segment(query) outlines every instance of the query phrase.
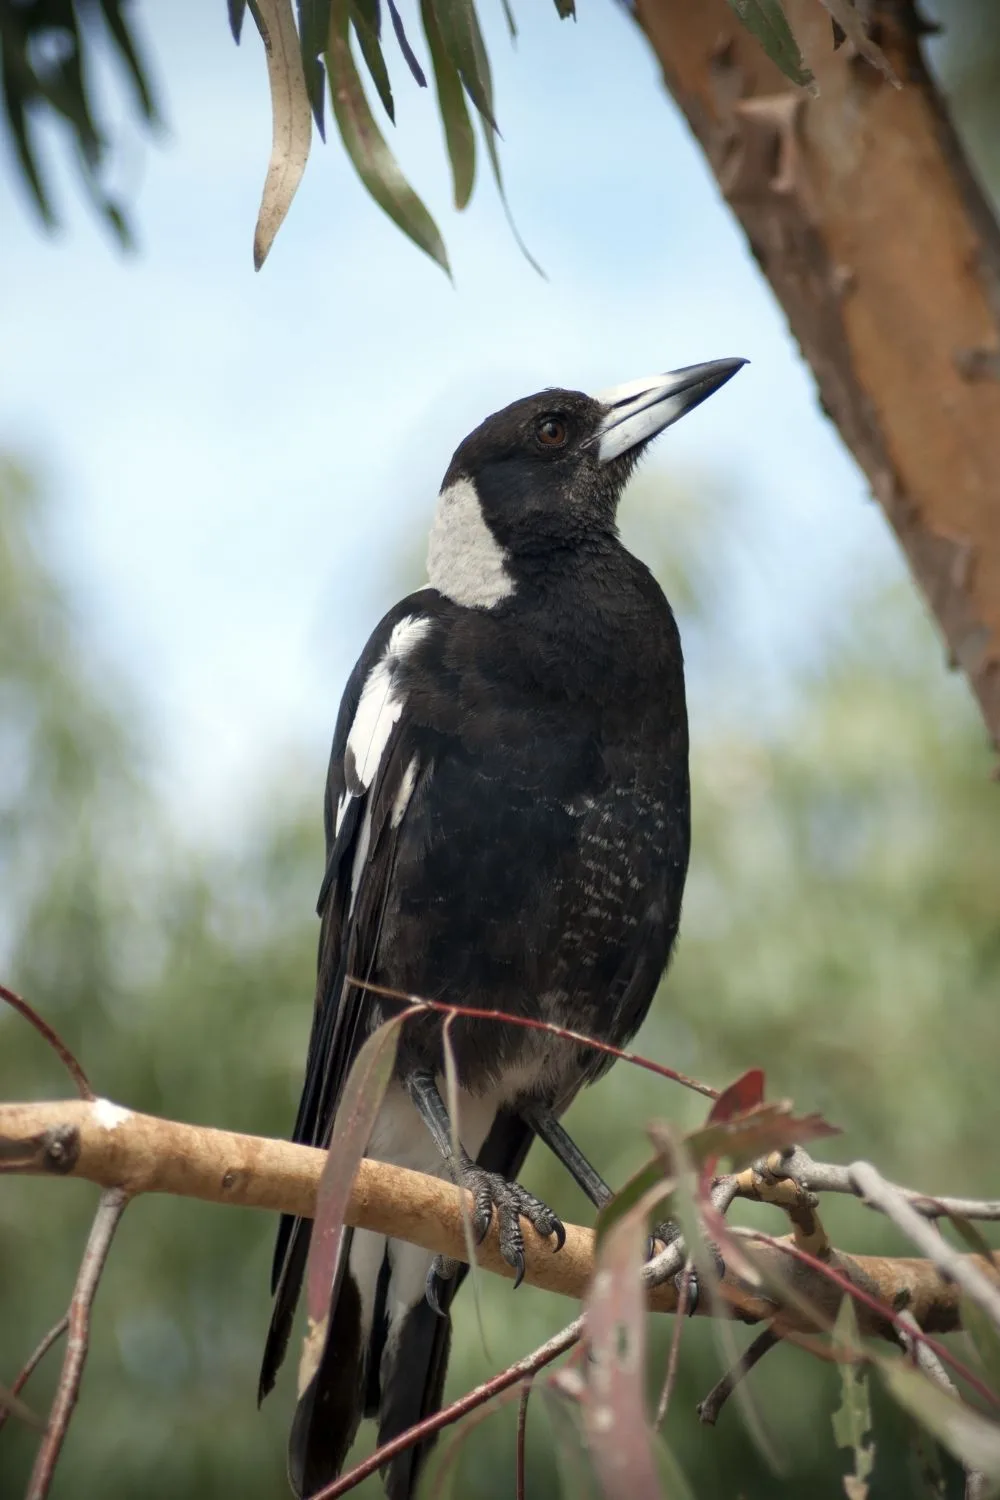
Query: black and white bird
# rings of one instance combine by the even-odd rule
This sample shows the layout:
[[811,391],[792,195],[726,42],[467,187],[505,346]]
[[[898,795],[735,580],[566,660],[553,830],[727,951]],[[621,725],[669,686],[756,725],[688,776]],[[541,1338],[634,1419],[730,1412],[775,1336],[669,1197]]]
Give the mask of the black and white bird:
[[[354,975],[394,990],[550,1020],[622,1046],[644,1021],[677,935],[689,850],[688,734],[681,644],[673,613],[652,573],[619,542],[615,514],[628,478],[650,440],[721,387],[745,361],[727,358],[624,384],[597,396],[553,388],[518,401],[487,418],[456,450],[440,491],[427,554],[429,584],[392,608],[373,633],[347,684],[334,736],[326,795],[327,865],[318,903],[322,921],[314,1018],[295,1141],[325,1146],[350,1065],[365,1038],[395,1005],[347,980]],[[515,1181],[535,1135],[546,1141],[597,1203],[610,1193],[558,1122],[580,1088],[607,1071],[607,1056],[538,1031],[461,1017],[450,1026],[459,1089],[458,1156],[443,1093],[442,1015],[426,1011],[404,1023],[394,1074],[368,1145],[368,1156],[453,1178],[473,1192],[475,1228],[484,1232],[495,1214],[505,1258],[522,1272],[525,1230],[562,1241],[560,1220]],[[323,1360],[296,1410],[289,1451],[290,1480],[297,1495],[310,1496],[339,1473],[362,1417],[376,1417],[383,1443],[439,1407],[450,1341],[449,1306],[462,1272],[405,1243],[357,1229],[344,1233]],[[279,1229],[273,1280],[275,1305],[261,1373],[261,1396],[271,1388],[287,1344],[308,1250],[310,1223],[286,1218]],[[425,1449],[400,1453],[383,1472],[391,1500],[411,1496]]]

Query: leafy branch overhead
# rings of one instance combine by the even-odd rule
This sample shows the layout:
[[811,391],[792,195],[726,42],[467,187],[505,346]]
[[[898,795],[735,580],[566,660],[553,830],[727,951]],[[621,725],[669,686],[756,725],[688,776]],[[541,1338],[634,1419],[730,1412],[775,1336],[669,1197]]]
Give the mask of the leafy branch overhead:
[[[297,34],[291,0],[229,0],[230,24],[239,43],[247,3],[267,51],[273,120],[273,147],[254,239],[254,265],[259,269],[288,210],[305,168],[311,134],[310,114],[325,140],[325,96],[328,83],[333,113],[344,148],[368,192],[399,228],[450,275],[447,253],[437,223],[401,171],[370,106],[355,57],[359,53],[386,117],[395,124],[395,101],[385,47],[382,0],[298,0]],[[462,211],[471,199],[476,167],[475,115],[508,222],[527,256],[507,208],[497,146],[499,136],[490,63],[474,0],[420,0],[420,20],[451,170],[455,208]],[[809,87],[813,82],[779,0],[729,0],[735,13],[793,85]],[[895,83],[889,64],[870,38],[851,0],[822,0],[832,16],[832,46],[845,40]],[[428,88],[428,79],[395,1],[386,0],[395,49],[414,83]],[[560,18],[575,18],[575,0],[554,0]],[[516,22],[509,3],[503,3],[511,38],[516,37]]]
[[[227,0],[230,26],[238,43],[248,7],[266,49],[274,138],[254,240],[254,264],[260,269],[306,169],[314,124],[325,139],[327,87],[340,139],[369,194],[413,242],[449,273],[448,255],[436,222],[400,168],[366,94],[358,59],[390,124],[395,124],[395,101],[390,66],[402,62],[409,80],[424,89],[433,84],[450,167],[455,208],[462,211],[471,199],[476,173],[476,125],[513,234],[530,261],[507,208],[498,152],[499,133],[490,62],[474,0],[419,0],[420,43],[414,34],[416,6],[403,15],[395,0],[386,0],[388,23],[380,0],[286,0]],[[0,0],[0,89],[21,175],[45,225],[57,224],[35,133],[35,122],[49,112],[70,128],[86,193],[123,243],[131,243],[126,208],[105,185],[106,165],[112,143],[98,116],[92,80],[96,58],[109,41],[129,81],[139,118],[149,127],[158,124],[157,105],[138,41],[126,18],[127,0],[68,0],[54,7],[45,0]],[[794,86],[813,87],[812,77],[785,14],[785,0],[728,0],[735,15]],[[844,42],[896,83],[886,59],[870,37],[854,0],[813,0],[831,14],[831,46]],[[575,19],[575,0],[553,0],[560,19]],[[500,0],[512,40],[518,33],[510,0]]]

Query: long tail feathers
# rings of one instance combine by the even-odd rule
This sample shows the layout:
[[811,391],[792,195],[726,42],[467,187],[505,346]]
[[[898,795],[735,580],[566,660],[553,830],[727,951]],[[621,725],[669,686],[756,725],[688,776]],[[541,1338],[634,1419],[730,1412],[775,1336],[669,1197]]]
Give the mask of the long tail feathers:
[[366,1350],[363,1338],[361,1297],[357,1282],[346,1268],[331,1309],[328,1333],[318,1371],[297,1404],[289,1441],[288,1460],[289,1481],[296,1497],[311,1496],[339,1475],[361,1420],[365,1379]]

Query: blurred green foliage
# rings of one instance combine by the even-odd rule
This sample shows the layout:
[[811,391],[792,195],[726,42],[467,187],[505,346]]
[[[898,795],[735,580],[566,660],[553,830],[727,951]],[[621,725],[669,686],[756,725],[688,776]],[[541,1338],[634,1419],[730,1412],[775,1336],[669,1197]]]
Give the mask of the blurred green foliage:
[[[995,1059],[1000,1051],[1000,788],[964,683],[945,674],[935,636],[909,591],[860,599],[825,664],[798,682],[790,713],[695,729],[695,851],[678,959],[637,1045],[646,1052],[721,1085],[753,1063],[767,1067],[770,1088],[846,1127],[837,1156],[870,1155],[887,1173],[929,1189],[996,1194]],[[12,464],[0,471],[0,896],[5,973],[65,1035],[102,1093],[142,1110],[275,1135],[288,1130],[299,1091],[312,989],[323,764],[294,767],[281,792],[247,813],[240,846],[218,852],[185,845],[156,801],[145,764],[141,708],[88,652],[69,589],[48,565],[44,505]],[[98,1297],[93,1348],[54,1495],[276,1497],[285,1492],[284,1447],[295,1382],[291,1371],[260,1414],[253,1409],[274,1224],[264,1214],[146,1198],[128,1209]],[[836,1374],[795,1349],[776,1350],[748,1382],[788,1472],[771,1475],[733,1402],[714,1431],[699,1429],[693,1407],[721,1370],[710,1327],[685,1326],[680,1379],[666,1433],[700,1497],[837,1495],[848,1455],[835,1449],[830,1419],[840,1400]],[[7,1381],[65,1306],[96,1195],[86,1184],[5,1179],[0,1186],[0,1381]],[[694,653],[722,604],[730,527],[724,495],[704,511],[672,498],[670,542],[652,524],[663,482],[650,473],[630,503],[632,544],[663,567]],[[570,1129],[610,1181],[620,1181],[646,1157],[643,1123],[658,1115],[693,1125],[705,1102],[622,1065],[571,1110]],[[559,1298],[483,1279],[484,1351],[467,1289],[461,1300],[449,1389],[456,1394],[561,1327],[574,1310]],[[0,1013],[0,1097],[39,1098],[66,1092],[68,1083],[38,1038],[15,1016]],[[512,1494],[513,1409],[480,1424],[461,1453],[457,1494],[500,1500]],[[903,1419],[876,1401],[874,1496],[918,1494]],[[839,1245],[858,1251],[904,1250],[888,1224],[850,1203],[831,1202],[824,1215]],[[588,1223],[592,1213],[554,1161],[536,1150],[525,1179],[567,1217]],[[542,1402],[529,1414],[529,1495],[556,1493],[555,1456]],[[12,1422],[0,1438],[0,1500],[22,1495],[35,1437]],[[52,1355],[27,1390],[33,1406],[44,1411],[59,1365]],[[653,1329],[650,1387],[663,1375],[668,1324]],[[289,801],[288,786],[308,787],[306,803]]]

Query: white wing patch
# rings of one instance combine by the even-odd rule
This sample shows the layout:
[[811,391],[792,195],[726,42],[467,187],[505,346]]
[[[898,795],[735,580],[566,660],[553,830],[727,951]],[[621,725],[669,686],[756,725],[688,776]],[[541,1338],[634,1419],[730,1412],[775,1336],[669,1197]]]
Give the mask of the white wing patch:
[[383,654],[369,673],[364,683],[355,715],[348,736],[345,752],[346,785],[337,807],[335,835],[339,833],[351,799],[362,795],[372,785],[394,728],[402,713],[404,701],[397,684],[399,666],[430,630],[431,620],[411,614],[394,626]]

